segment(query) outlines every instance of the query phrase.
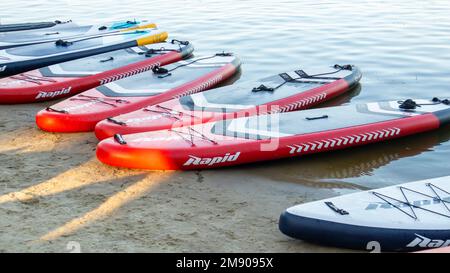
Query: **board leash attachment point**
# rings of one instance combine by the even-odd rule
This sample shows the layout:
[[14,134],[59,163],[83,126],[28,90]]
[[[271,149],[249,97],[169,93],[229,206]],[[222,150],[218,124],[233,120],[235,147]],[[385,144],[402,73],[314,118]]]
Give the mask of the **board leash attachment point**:
[[408,99],[404,101],[398,101],[399,107],[400,109],[407,110],[413,110],[424,105],[436,105],[441,103],[446,105],[450,105],[450,101],[447,99],[442,100],[436,97],[434,97],[431,101],[433,102],[431,103],[417,103],[413,100],[412,99]]
[[442,100],[436,97],[435,97],[431,100],[436,103],[441,103],[446,105],[450,105],[450,100],[448,99],[444,99]]
[[406,99],[408,100],[402,101],[397,102],[400,104],[399,107],[400,109],[409,110],[413,110],[417,108],[417,107],[421,107],[421,105],[417,104],[414,100],[410,99]]
[[158,78],[164,78],[172,75],[171,74],[170,72],[169,74],[169,70],[165,68],[158,66],[156,66],[152,68],[152,72],[157,75],[158,75]]
[[56,41],[55,40],[55,45],[58,46],[68,47],[69,46],[73,44],[73,42],[67,41],[60,39]]
[[172,39],[171,42],[173,44],[188,45],[189,45],[189,41],[181,41],[183,40]]
[[55,112],[59,113],[68,114],[68,111],[64,110],[61,110],[50,107],[47,107],[46,110],[50,112]]
[[348,64],[346,65],[342,65],[336,64],[335,63],[334,68],[342,70],[348,70],[352,71],[353,68],[352,65]]
[[266,85],[262,84],[258,87],[256,87],[252,89],[252,92],[256,92],[265,91],[272,92],[276,89],[275,88],[264,86]]

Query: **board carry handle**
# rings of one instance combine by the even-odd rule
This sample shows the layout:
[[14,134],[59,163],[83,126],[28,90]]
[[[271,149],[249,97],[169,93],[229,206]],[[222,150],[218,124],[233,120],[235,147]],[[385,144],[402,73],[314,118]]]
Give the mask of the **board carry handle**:
[[312,117],[307,117],[304,119],[308,120],[312,120],[325,119],[329,117],[328,115],[322,115],[324,116]]
[[114,140],[120,144],[120,145],[124,145],[128,143],[126,142],[121,134],[115,134],[114,136]]
[[348,213],[346,210],[338,208],[336,205],[331,202],[327,201],[328,202],[324,202],[330,209],[341,215],[349,215],[349,211]]

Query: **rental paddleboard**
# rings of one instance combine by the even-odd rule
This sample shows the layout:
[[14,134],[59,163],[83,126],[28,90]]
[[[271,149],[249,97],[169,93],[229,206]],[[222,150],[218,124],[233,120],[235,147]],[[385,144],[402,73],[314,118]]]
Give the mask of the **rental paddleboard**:
[[450,109],[449,100],[432,99],[434,100],[412,100],[377,102],[353,105],[306,110],[248,117],[245,113],[239,118],[157,131],[125,135],[118,134],[99,143],[97,153],[99,160],[109,165],[133,168],[156,169],[198,169],[220,167],[318,153],[389,140],[436,129],[450,122]]
[[54,132],[70,132],[93,131],[96,123],[104,119],[132,111],[168,100],[203,91],[211,88],[221,83],[236,73],[240,63],[239,58],[230,53],[219,53],[212,55],[198,57],[160,67],[155,67],[150,71],[97,87],[84,92],[39,112],[36,117],[37,124],[42,130]]
[[100,140],[118,134],[126,134],[158,130],[167,129],[219,120],[229,119],[240,116],[240,112],[244,111],[250,114],[260,114],[273,111],[272,106],[279,106],[278,112],[285,112],[309,108],[320,103],[331,99],[345,92],[358,83],[361,77],[361,72],[357,67],[349,65],[337,65],[329,67],[301,69],[264,78],[256,82],[252,81],[230,86],[215,89],[168,101],[99,122],[96,127],[96,135]]
[[66,97],[79,93],[106,83],[114,81],[150,70],[154,67],[164,65],[178,61],[190,55],[193,51],[193,46],[186,41],[171,40],[173,41],[152,44],[139,47],[134,47],[108,52],[45,67],[11,76],[0,79],[0,104],[25,103],[44,101]]
[[138,30],[134,30],[108,34],[100,37],[93,37],[64,40],[57,40],[57,41],[0,50],[0,77],[4,77],[63,62],[90,56],[121,49],[164,41],[168,36],[167,32],[155,29],[142,29]]
[[139,29],[152,28],[156,28],[156,25],[147,21],[137,21],[133,20],[131,21],[120,21],[95,25],[78,25],[74,23],[56,24],[53,27],[47,28],[22,31],[6,32],[0,32],[0,49],[4,49],[9,48],[56,41],[60,39],[72,39],[84,37],[89,37],[102,36],[108,34]]
[[450,176],[425,180],[331,198],[290,207],[281,216],[279,222],[279,228],[285,234],[291,237],[325,245],[354,249],[388,251],[415,251],[423,249],[436,249],[450,246]]

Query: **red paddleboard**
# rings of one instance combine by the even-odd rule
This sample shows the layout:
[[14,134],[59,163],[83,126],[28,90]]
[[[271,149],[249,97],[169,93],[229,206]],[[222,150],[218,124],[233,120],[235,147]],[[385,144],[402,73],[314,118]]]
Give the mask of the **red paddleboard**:
[[379,102],[264,115],[258,115],[177,128],[172,129],[126,135],[118,134],[99,143],[96,156],[101,162],[114,166],[148,169],[199,169],[221,167],[274,159],[312,154],[380,142],[436,129],[450,122],[450,101],[436,99],[430,100],[415,100]]
[[179,42],[177,39],[170,42],[165,42],[138,47],[132,47],[92,56],[49,66],[0,79],[0,104],[27,103],[44,101],[66,97],[79,93],[106,83],[114,81],[150,70],[154,67],[169,64],[180,60],[190,55],[193,51],[193,47],[187,42]]
[[56,104],[41,111],[36,115],[36,124],[43,130],[53,132],[74,132],[93,131],[96,123],[104,119],[140,109],[148,106],[172,99],[203,91],[213,87],[234,75],[240,65],[239,58],[229,53],[219,53],[214,55],[195,58],[160,67],[155,67],[150,71],[104,85],[89,90]]
[[249,114],[260,114],[274,111],[274,105],[279,108],[276,112],[283,112],[306,109],[325,101],[329,100],[347,91],[358,83],[361,77],[361,72],[357,67],[348,65],[342,66],[337,65],[327,68],[297,70],[268,77],[255,82],[246,82],[239,84],[210,90],[157,104],[122,115],[104,120],[98,123],[95,130],[96,135],[100,140],[118,134],[126,134],[158,130],[167,129],[225,119],[233,118],[240,115],[243,111]]

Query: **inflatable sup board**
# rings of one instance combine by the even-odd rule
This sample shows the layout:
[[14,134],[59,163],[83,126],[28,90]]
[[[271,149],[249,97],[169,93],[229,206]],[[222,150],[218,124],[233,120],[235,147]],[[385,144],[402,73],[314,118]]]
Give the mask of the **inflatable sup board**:
[[99,37],[92,37],[57,41],[0,50],[0,77],[4,77],[39,68],[63,62],[90,56],[121,49],[164,41],[168,36],[167,32],[153,29],[141,29],[143,30],[126,31],[117,33],[113,33]]
[[169,42],[157,43],[139,47],[127,48],[70,61],[45,67],[11,76],[0,79],[0,104],[26,103],[43,101],[62,98],[76,94],[109,82],[115,81],[127,77],[150,70],[154,67],[164,65],[178,61],[190,55],[193,51],[192,45],[184,41],[173,40]]
[[118,134],[99,143],[97,153],[99,160],[109,165],[133,168],[154,169],[198,169],[220,167],[311,154],[379,142],[436,129],[443,125],[450,123],[450,108],[449,101],[436,98],[432,100],[414,100],[379,102],[263,115],[238,118],[158,131],[125,135]]
[[278,112],[292,111],[309,108],[343,93],[356,84],[361,79],[361,73],[358,68],[348,65],[342,66],[337,65],[326,68],[298,70],[268,77],[255,82],[247,82],[236,85],[219,88],[168,101],[116,117],[108,119],[98,123],[95,130],[97,138],[104,139],[118,133],[126,134],[166,129],[208,122],[208,121],[228,119],[240,116],[240,112],[244,111],[250,114],[261,114],[273,110],[271,106],[279,106]]
[[72,39],[84,37],[91,37],[102,36],[108,34],[139,29],[152,28],[156,28],[155,24],[145,21],[141,22],[137,21],[122,21],[118,22],[115,22],[97,25],[90,25],[80,26],[74,23],[57,24],[49,28],[29,30],[28,31],[0,32],[0,49],[4,49],[9,48],[56,41],[60,39]]
[[368,191],[345,195],[290,207],[280,216],[279,227],[282,232],[288,236],[308,241],[331,246],[355,249],[368,249],[377,244],[380,251],[413,251],[431,248],[433,249],[450,246],[450,176],[420,181]]
[[36,117],[37,126],[44,130],[54,132],[72,132],[93,131],[97,122],[102,120],[168,100],[203,91],[213,87],[234,75],[240,65],[240,59],[230,53],[219,53],[214,55],[194,58],[160,67],[155,67],[150,71],[91,89],[59,103],[39,112]]
[[0,24],[0,33],[3,32],[20,31],[37,29],[41,29],[45,28],[50,29],[55,26],[59,24],[71,23],[71,21],[66,22],[58,21],[60,20],[56,20],[53,22],[40,22],[24,23],[4,24]]

